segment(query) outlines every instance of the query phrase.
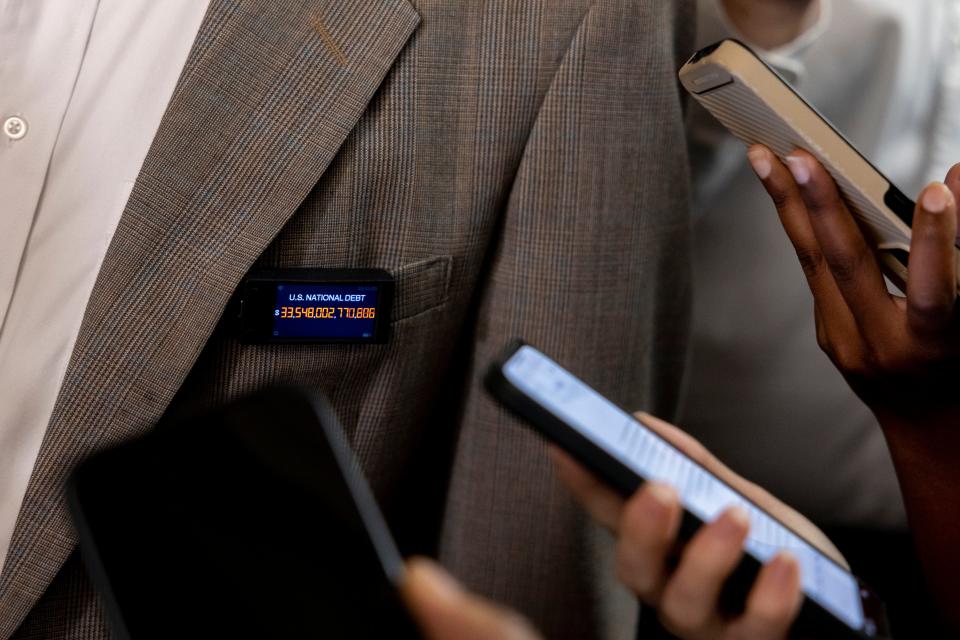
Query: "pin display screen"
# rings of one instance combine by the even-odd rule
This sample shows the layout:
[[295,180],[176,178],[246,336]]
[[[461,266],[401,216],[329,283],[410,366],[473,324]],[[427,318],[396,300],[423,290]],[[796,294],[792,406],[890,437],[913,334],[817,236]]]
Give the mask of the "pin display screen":
[[276,305],[274,310],[273,337],[284,338],[357,339],[362,340],[371,339],[375,333],[377,315],[378,285],[333,285],[279,284],[277,288]]
[[240,338],[246,344],[281,343],[382,343],[387,341],[391,318],[394,289],[394,280],[387,271],[372,269],[338,270],[313,269],[285,269],[256,272],[243,284],[240,308]]

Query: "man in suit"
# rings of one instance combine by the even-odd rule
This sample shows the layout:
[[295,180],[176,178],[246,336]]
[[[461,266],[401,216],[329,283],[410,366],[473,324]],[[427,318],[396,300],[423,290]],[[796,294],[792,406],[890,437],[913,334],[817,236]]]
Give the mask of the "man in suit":
[[[611,546],[558,488],[538,440],[505,415],[480,389],[478,377],[509,336],[524,335],[623,405],[672,415],[685,354],[688,302],[688,179],[676,69],[691,47],[692,5],[688,2],[589,0],[488,2],[465,0],[212,0],[198,11],[196,1],[81,0],[68,12],[54,0],[12,0],[0,7],[0,119],[0,198],[4,228],[0,249],[0,551],[0,638],[105,638],[107,625],[76,552],[76,537],[64,506],[64,481],[78,459],[183,414],[271,384],[294,383],[324,390],[340,414],[404,552],[434,553],[474,590],[524,611],[549,638],[607,637],[631,629],[633,604],[596,562]],[[397,279],[391,338],[386,345],[241,346],[226,308],[248,272],[259,267],[387,268]]]

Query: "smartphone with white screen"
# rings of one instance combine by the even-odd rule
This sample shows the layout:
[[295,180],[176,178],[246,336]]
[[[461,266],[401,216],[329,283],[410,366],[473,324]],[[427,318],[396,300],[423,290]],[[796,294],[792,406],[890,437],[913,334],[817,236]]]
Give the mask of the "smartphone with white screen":
[[743,561],[726,585],[721,603],[731,613],[742,611],[747,594],[762,564],[784,549],[798,558],[805,600],[795,627],[799,633],[819,638],[885,638],[888,630],[883,604],[858,578],[818,550],[812,544],[657,435],[634,416],[617,406],[532,346],[516,340],[489,369],[484,383],[495,398],[624,496],[632,495],[644,481],[653,480],[669,484],[677,490],[685,511],[680,537],[688,540],[702,523],[712,521],[730,506],[742,506],[749,514],[751,523]]
[[[915,203],[906,196],[785,80],[746,45],[734,39],[726,39],[699,50],[679,70],[681,84],[695,99],[736,137],[748,145],[760,143],[768,147],[782,159],[796,149],[804,149],[816,157],[835,180],[841,194],[875,251],[885,275],[901,290],[905,291]],[[960,247],[955,253],[957,271],[960,275]]]

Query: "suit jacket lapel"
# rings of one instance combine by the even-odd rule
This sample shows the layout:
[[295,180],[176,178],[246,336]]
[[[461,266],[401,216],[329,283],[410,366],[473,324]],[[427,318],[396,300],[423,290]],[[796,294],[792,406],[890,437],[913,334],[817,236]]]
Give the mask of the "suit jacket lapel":
[[236,285],[318,181],[351,130],[420,20],[407,0],[212,0],[179,82],[125,210],[100,273],[22,507],[0,583],[0,638],[10,637],[75,547],[75,536],[64,503],[62,487],[72,465],[92,452],[145,430],[160,418],[206,342]]

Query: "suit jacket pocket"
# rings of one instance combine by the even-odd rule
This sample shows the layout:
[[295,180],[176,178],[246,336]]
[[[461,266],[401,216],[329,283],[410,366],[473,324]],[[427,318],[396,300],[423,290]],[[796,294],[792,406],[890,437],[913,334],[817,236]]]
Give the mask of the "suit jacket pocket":
[[403,266],[393,272],[396,282],[396,294],[391,321],[396,322],[413,317],[442,305],[448,300],[452,266],[452,256],[437,256]]

